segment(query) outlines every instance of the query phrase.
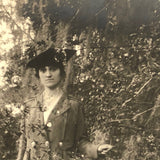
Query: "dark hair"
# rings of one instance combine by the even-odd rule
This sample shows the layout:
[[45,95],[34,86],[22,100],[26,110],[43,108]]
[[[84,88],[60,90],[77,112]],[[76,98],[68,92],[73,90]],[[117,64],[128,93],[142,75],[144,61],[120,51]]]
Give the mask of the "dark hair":
[[60,69],[60,74],[62,79],[64,79],[66,75],[64,68],[64,67],[63,63],[56,63],[47,65],[45,64],[46,65],[42,65],[40,66],[35,68],[36,72],[35,75],[38,79],[39,77],[39,72],[40,68],[42,68],[46,66],[53,66]]

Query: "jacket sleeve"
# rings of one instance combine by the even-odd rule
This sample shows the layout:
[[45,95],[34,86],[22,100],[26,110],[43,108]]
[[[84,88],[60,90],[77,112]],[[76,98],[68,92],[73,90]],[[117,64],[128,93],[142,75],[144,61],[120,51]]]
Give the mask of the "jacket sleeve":
[[24,112],[23,115],[21,119],[20,130],[21,134],[19,140],[19,144],[18,153],[17,160],[23,160],[24,155],[26,146],[25,130],[25,118],[24,114],[25,116]]
[[76,133],[77,135],[76,140],[77,138],[78,151],[83,154],[86,158],[96,159],[98,157],[97,150],[97,149],[99,145],[96,145],[88,141],[85,127],[84,122],[84,116],[81,108],[79,106],[78,109],[78,114],[77,118],[78,116],[77,125],[77,133]]

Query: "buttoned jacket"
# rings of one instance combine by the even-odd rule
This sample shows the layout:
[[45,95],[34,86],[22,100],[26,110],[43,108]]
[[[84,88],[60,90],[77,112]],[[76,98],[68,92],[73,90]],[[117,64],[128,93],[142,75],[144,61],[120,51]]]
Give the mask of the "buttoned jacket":
[[87,141],[85,134],[84,123],[83,113],[82,112],[80,103],[74,99],[64,94],[59,101],[49,116],[48,120],[46,124],[44,124],[43,107],[43,101],[42,94],[39,95],[25,102],[25,108],[22,119],[21,126],[21,134],[19,142],[19,149],[18,156],[17,160],[61,160],[59,159],[69,160],[73,158],[76,153],[83,157],[93,159],[97,158],[97,146]]

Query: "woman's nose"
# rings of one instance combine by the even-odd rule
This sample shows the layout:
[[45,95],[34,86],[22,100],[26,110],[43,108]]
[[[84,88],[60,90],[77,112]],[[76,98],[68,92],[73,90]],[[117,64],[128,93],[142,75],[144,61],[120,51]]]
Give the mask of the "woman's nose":
[[46,76],[49,76],[47,77],[51,76],[51,72],[48,68],[46,71]]

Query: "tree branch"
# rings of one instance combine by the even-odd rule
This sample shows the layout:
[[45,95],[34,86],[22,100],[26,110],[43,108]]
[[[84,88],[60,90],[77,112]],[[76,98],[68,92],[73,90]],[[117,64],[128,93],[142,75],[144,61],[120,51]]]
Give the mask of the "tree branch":
[[75,14],[70,21],[71,22],[75,19],[78,14],[80,10],[78,9]]
[[35,40],[31,37],[31,35],[27,33],[18,25],[10,14],[7,10],[3,4],[2,7],[5,12],[9,17],[14,24],[26,35],[33,41]]
[[132,117],[132,120],[136,120],[138,117],[147,112],[153,110],[154,107],[153,107],[151,108],[150,108],[144,111],[139,113]]
[[[151,109],[152,111],[154,107],[150,108],[133,116],[132,118],[128,119],[116,119],[108,122],[108,123],[112,123],[116,122],[120,123],[124,121],[129,121],[133,120],[134,121],[140,116],[146,113],[147,112],[151,111]],[[159,108],[160,108],[160,106],[156,107]]]
[[140,93],[145,87],[146,86],[147,86],[152,79],[154,77],[151,77],[140,89],[136,92],[135,92],[137,97],[138,93],[139,95]]
[[143,86],[136,92],[135,93],[132,98],[127,99],[122,105],[122,107],[123,107],[134,98],[139,94],[140,94],[143,89],[147,86],[152,79],[154,77],[152,77],[146,82],[145,82]]
[[107,11],[107,6],[104,7],[98,11],[95,15],[95,16],[99,16],[97,15],[99,14],[104,10],[106,9]]

